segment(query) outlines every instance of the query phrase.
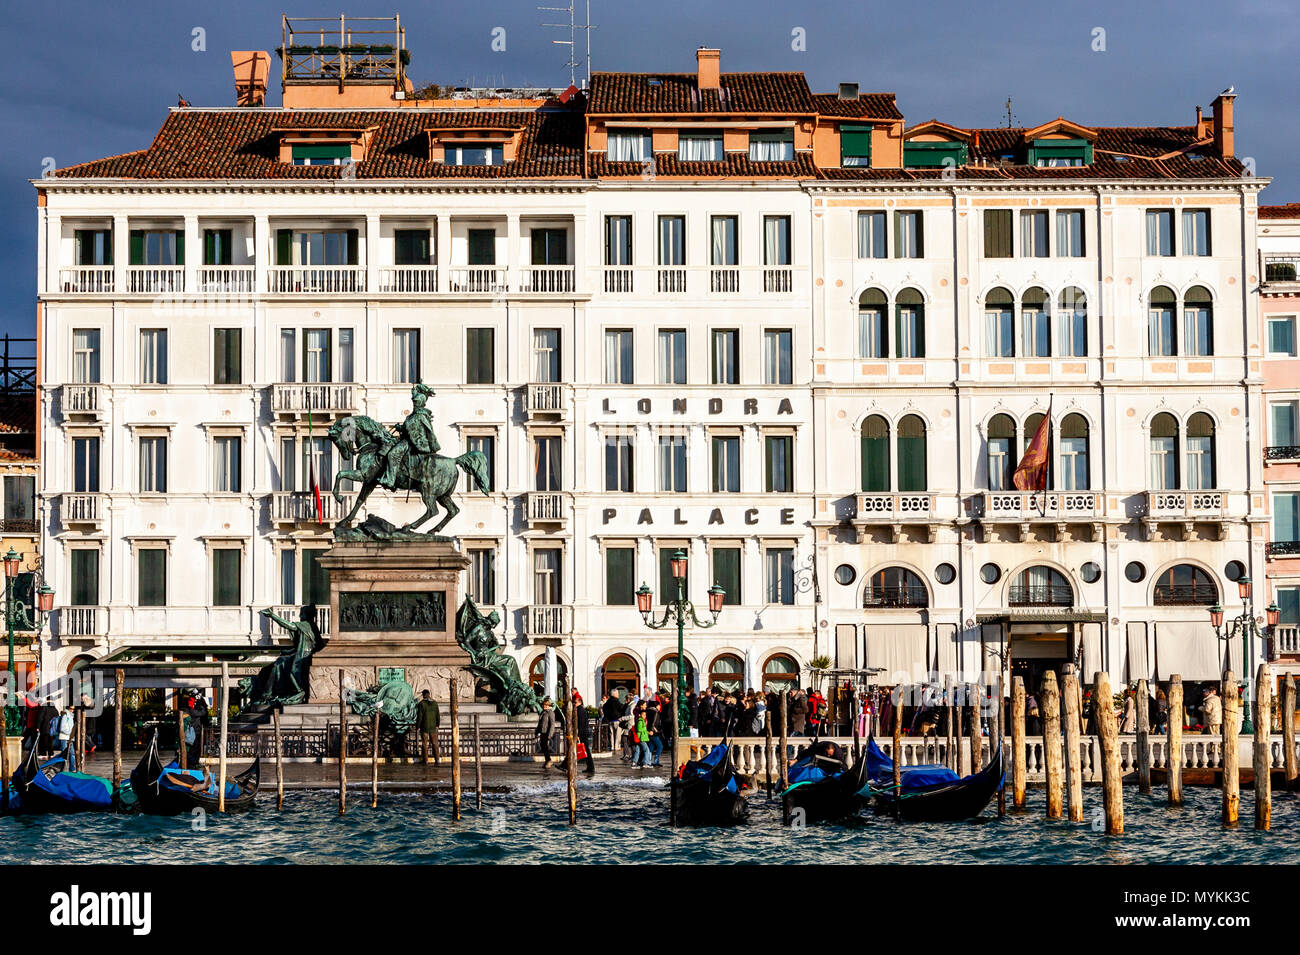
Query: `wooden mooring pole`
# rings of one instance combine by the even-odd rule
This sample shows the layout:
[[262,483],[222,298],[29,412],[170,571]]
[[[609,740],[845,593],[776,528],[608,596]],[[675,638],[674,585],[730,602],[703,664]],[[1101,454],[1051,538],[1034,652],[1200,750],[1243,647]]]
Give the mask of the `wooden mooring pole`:
[[1296,694],[1296,685],[1293,673],[1288,673],[1284,685],[1281,719],[1284,751],[1285,788],[1290,790],[1295,788],[1297,776],[1297,762],[1295,728]]
[[1228,669],[1223,677],[1222,765],[1222,822],[1225,827],[1237,826],[1239,818],[1239,739],[1240,699],[1235,677],[1232,671]]
[[1181,674],[1172,674],[1167,692],[1168,713],[1166,766],[1169,805],[1183,805],[1182,784],[1183,752],[1182,736],[1184,708],[1183,704],[1184,694]]
[[1067,816],[1070,822],[1083,822],[1083,789],[1080,745],[1081,741],[1081,699],[1078,674],[1073,664],[1067,664],[1063,669],[1063,681],[1061,690],[1064,713],[1064,732],[1066,800]]
[[279,705],[272,709],[274,735],[277,795],[277,810],[283,810],[284,790],[283,757],[283,749]]
[[570,688],[566,708],[566,779],[568,810],[568,824],[573,827],[577,822],[577,794],[576,787],[577,771],[576,740],[576,705]]
[[1271,827],[1271,746],[1272,702],[1273,692],[1270,669],[1267,663],[1261,663],[1258,669],[1256,685],[1256,710],[1254,744],[1254,760],[1255,830],[1268,831]]
[[481,810],[483,803],[483,770],[480,725],[480,715],[475,713],[472,720],[475,755],[475,783],[476,809]]
[[1046,818],[1059,819],[1062,815],[1062,761],[1060,707],[1060,697],[1055,671],[1047,670],[1043,677],[1039,703],[1043,724],[1043,763],[1046,793]]
[[449,704],[451,723],[451,765],[452,787],[452,815],[453,821],[459,821],[461,817],[461,764],[460,741],[459,707],[455,676],[449,678],[449,690],[450,700]]
[[1011,726],[1011,743],[1013,798],[1013,806],[1017,809],[1024,809],[1026,804],[1026,783],[1027,777],[1025,760],[1026,696],[1023,677],[1015,676],[1012,682]]
[[1104,671],[1098,671],[1094,680],[1094,704],[1099,734],[1098,740],[1101,751],[1104,811],[1107,835],[1122,835],[1124,830],[1122,780],[1120,764],[1117,723],[1108,674]]
[[339,798],[338,807],[340,816],[346,813],[346,799],[347,777],[346,769],[347,749],[347,732],[346,689],[344,683],[344,671],[341,667],[338,671],[339,691],[339,735],[338,770]]
[[979,773],[983,765],[982,742],[982,705],[983,689],[982,684],[972,684],[969,733],[971,757],[971,774]]
[[377,807],[379,774],[379,725],[380,715],[378,709],[372,716],[371,739],[371,773],[372,809]]
[[[218,777],[218,812],[225,813],[225,796],[227,773],[227,755],[229,712],[229,684],[228,661],[223,659],[220,668],[220,701],[219,722],[220,732],[219,736]],[[184,740],[182,736],[181,745],[184,750]]]
[[[122,733],[124,682],[124,669],[119,667],[114,670],[115,703],[114,708],[114,745],[113,768],[113,791],[115,800],[120,799],[122,788]],[[9,778],[7,771],[4,775],[4,780]]]
[[1137,719],[1136,744],[1138,787],[1140,793],[1149,795],[1151,791],[1151,755],[1148,684],[1146,679],[1138,679],[1136,694],[1136,715]]

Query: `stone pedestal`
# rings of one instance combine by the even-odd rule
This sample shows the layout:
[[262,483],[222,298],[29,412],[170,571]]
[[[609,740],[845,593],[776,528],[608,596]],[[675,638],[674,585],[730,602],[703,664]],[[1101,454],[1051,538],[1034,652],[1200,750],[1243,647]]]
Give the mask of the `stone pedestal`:
[[463,668],[470,656],[457,644],[455,618],[460,601],[457,581],[469,561],[451,541],[423,541],[361,542],[337,542],[319,562],[330,571],[331,633],[323,650],[315,654],[311,663],[309,698],[311,703],[338,703],[338,672],[341,668],[354,689],[364,690],[380,682],[380,670],[398,667],[418,698],[426,688],[436,700],[448,700],[450,679],[456,679],[458,698],[471,703],[473,696],[473,677]]

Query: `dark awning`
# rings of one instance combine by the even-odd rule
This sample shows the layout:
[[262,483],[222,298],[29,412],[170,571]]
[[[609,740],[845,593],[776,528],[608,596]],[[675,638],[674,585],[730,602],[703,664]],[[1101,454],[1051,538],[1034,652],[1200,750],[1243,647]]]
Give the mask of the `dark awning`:
[[78,668],[83,671],[97,671],[106,682],[112,684],[115,669],[120,668],[124,671],[125,688],[211,688],[219,683],[222,661],[226,662],[231,681],[253,675],[279,655],[280,649],[276,647],[222,646],[163,646],[127,646]]

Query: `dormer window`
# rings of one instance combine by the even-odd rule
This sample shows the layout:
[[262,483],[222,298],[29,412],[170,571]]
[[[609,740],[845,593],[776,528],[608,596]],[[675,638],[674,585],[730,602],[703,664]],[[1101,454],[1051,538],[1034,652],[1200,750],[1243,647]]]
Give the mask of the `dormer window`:
[[968,149],[966,144],[961,142],[908,142],[904,144],[904,168],[926,168],[964,166],[968,161]]
[[351,160],[351,146],[347,143],[323,143],[319,144],[296,144],[292,146],[292,164],[299,166],[316,166],[343,165]]
[[793,129],[772,131],[752,132],[749,138],[748,157],[750,161],[762,162],[771,161],[792,161],[794,157],[794,146]]
[[1035,139],[1030,146],[1028,156],[1028,165],[1040,167],[1073,167],[1086,165],[1092,163],[1092,145],[1084,139]]
[[445,149],[444,164],[454,166],[503,166],[504,148],[499,144],[466,144],[464,145],[447,145]]
[[701,161],[720,162],[724,159],[723,138],[721,131],[710,131],[706,132],[684,132],[679,135],[678,158],[683,161]]
[[840,126],[841,167],[869,167],[871,163],[871,147],[872,127],[868,125],[853,125],[845,124]]
[[650,133],[644,130],[610,130],[607,139],[607,159],[612,162],[646,162],[652,158],[652,142]]

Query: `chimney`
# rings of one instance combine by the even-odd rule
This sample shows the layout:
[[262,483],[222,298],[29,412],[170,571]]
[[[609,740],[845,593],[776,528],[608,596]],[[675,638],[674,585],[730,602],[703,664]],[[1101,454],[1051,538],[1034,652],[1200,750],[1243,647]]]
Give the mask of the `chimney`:
[[1224,158],[1233,158],[1235,145],[1234,140],[1234,112],[1235,88],[1231,86],[1212,101],[1213,114],[1212,118],[1215,144],[1218,154]]
[[236,87],[236,105],[241,107],[250,106],[260,107],[265,105],[270,62],[270,54],[265,51],[232,51],[231,55]]
[[855,82],[841,82],[838,87],[838,100],[857,100],[859,97],[859,84]]
[[715,90],[720,89],[720,50],[701,47],[697,50],[697,86],[699,90]]

